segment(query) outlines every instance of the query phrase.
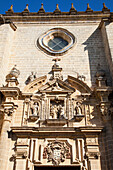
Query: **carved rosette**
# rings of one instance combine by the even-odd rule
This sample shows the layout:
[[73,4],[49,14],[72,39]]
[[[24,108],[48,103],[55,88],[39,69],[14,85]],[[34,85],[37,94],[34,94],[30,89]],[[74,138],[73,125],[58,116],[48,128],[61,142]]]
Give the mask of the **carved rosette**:
[[71,158],[71,154],[70,149],[66,144],[65,142],[57,141],[58,140],[50,142],[49,142],[45,148],[44,149],[43,155],[43,159],[47,159],[49,161],[47,162],[52,162],[52,164],[57,165],[61,164],[60,163],[65,161],[65,159],[69,159]]

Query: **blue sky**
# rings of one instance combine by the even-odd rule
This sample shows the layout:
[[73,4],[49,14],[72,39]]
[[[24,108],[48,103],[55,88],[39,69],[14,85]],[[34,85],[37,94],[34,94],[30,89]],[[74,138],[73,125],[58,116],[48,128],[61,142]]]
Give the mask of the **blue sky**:
[[101,11],[103,6],[103,3],[105,3],[108,8],[109,8],[112,13],[113,11],[113,0],[1,0],[0,7],[0,13],[3,14],[10,8],[11,4],[13,4],[14,13],[15,12],[22,12],[27,4],[29,4],[29,8],[30,12],[37,12],[39,9],[42,3],[44,4],[44,8],[46,12],[51,12],[55,10],[57,2],[59,5],[59,7],[61,11],[69,11],[70,7],[71,7],[71,3],[73,3],[75,8],[78,10],[76,11],[85,11],[87,6],[87,3],[89,3],[90,7],[95,11]]

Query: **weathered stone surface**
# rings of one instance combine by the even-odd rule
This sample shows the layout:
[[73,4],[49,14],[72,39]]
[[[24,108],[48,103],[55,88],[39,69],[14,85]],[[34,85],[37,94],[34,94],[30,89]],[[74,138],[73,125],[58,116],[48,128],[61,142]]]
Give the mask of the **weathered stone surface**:
[[[113,128],[112,124],[113,114],[113,88],[112,84],[113,72],[112,59],[113,61],[113,32],[112,15],[104,3],[102,12],[93,11],[88,4],[86,12],[79,12],[74,8],[73,3],[69,12],[61,12],[57,4],[54,13],[46,13],[42,5],[40,9],[37,13],[29,13],[28,4],[22,13],[14,13],[12,7],[7,11],[5,15],[1,16],[0,35],[0,66],[1,70],[0,77],[0,149],[0,167],[4,170],[24,170],[26,169],[33,170],[35,165],[39,168],[41,166],[65,166],[69,167],[73,166],[85,170],[112,170],[113,164]],[[62,49],[58,42],[54,45],[62,51],[54,50],[54,47],[48,47],[48,35],[44,41],[45,49],[48,48],[48,53],[37,44],[39,37],[49,32],[54,31],[49,36],[49,41],[51,37],[62,38],[66,44]],[[66,49],[71,43],[73,44],[71,48]]]

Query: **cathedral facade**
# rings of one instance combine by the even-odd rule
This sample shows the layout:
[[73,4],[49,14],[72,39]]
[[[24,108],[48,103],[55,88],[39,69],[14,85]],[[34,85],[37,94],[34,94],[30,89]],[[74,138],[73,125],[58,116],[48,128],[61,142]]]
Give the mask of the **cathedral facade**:
[[4,14],[0,16],[0,66],[1,70],[0,75],[0,169],[5,170],[41,170],[48,169],[55,170],[69,168],[73,170],[112,170],[113,164],[113,66],[112,62],[113,58],[113,13],[103,4],[103,11],[94,11],[87,5],[86,11],[82,12],[78,12],[72,4],[71,9],[67,12],[61,12],[57,3],[55,12],[45,12],[44,8],[42,4],[38,12],[30,12],[27,5],[23,12],[17,13],[13,12],[13,6]]

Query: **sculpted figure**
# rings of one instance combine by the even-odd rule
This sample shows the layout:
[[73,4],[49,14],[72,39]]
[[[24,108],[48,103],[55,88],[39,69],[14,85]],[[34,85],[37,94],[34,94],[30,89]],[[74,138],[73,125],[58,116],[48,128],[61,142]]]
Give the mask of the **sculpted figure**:
[[39,110],[39,106],[37,102],[34,102],[32,106],[31,107],[31,111],[32,115],[37,116],[38,116]]
[[75,115],[81,115],[82,113],[82,109],[80,105],[82,105],[78,102],[76,102],[75,113]]
[[50,116],[54,119],[58,118],[57,117],[57,115],[58,109],[56,105],[52,105],[51,103],[50,108]]
[[50,104],[50,118],[55,119],[61,119],[65,118],[64,107],[63,108],[62,104]]
[[58,111],[59,115],[58,113],[58,118],[62,118],[61,119],[65,118],[64,109],[65,108],[61,105],[59,105],[59,113]]

